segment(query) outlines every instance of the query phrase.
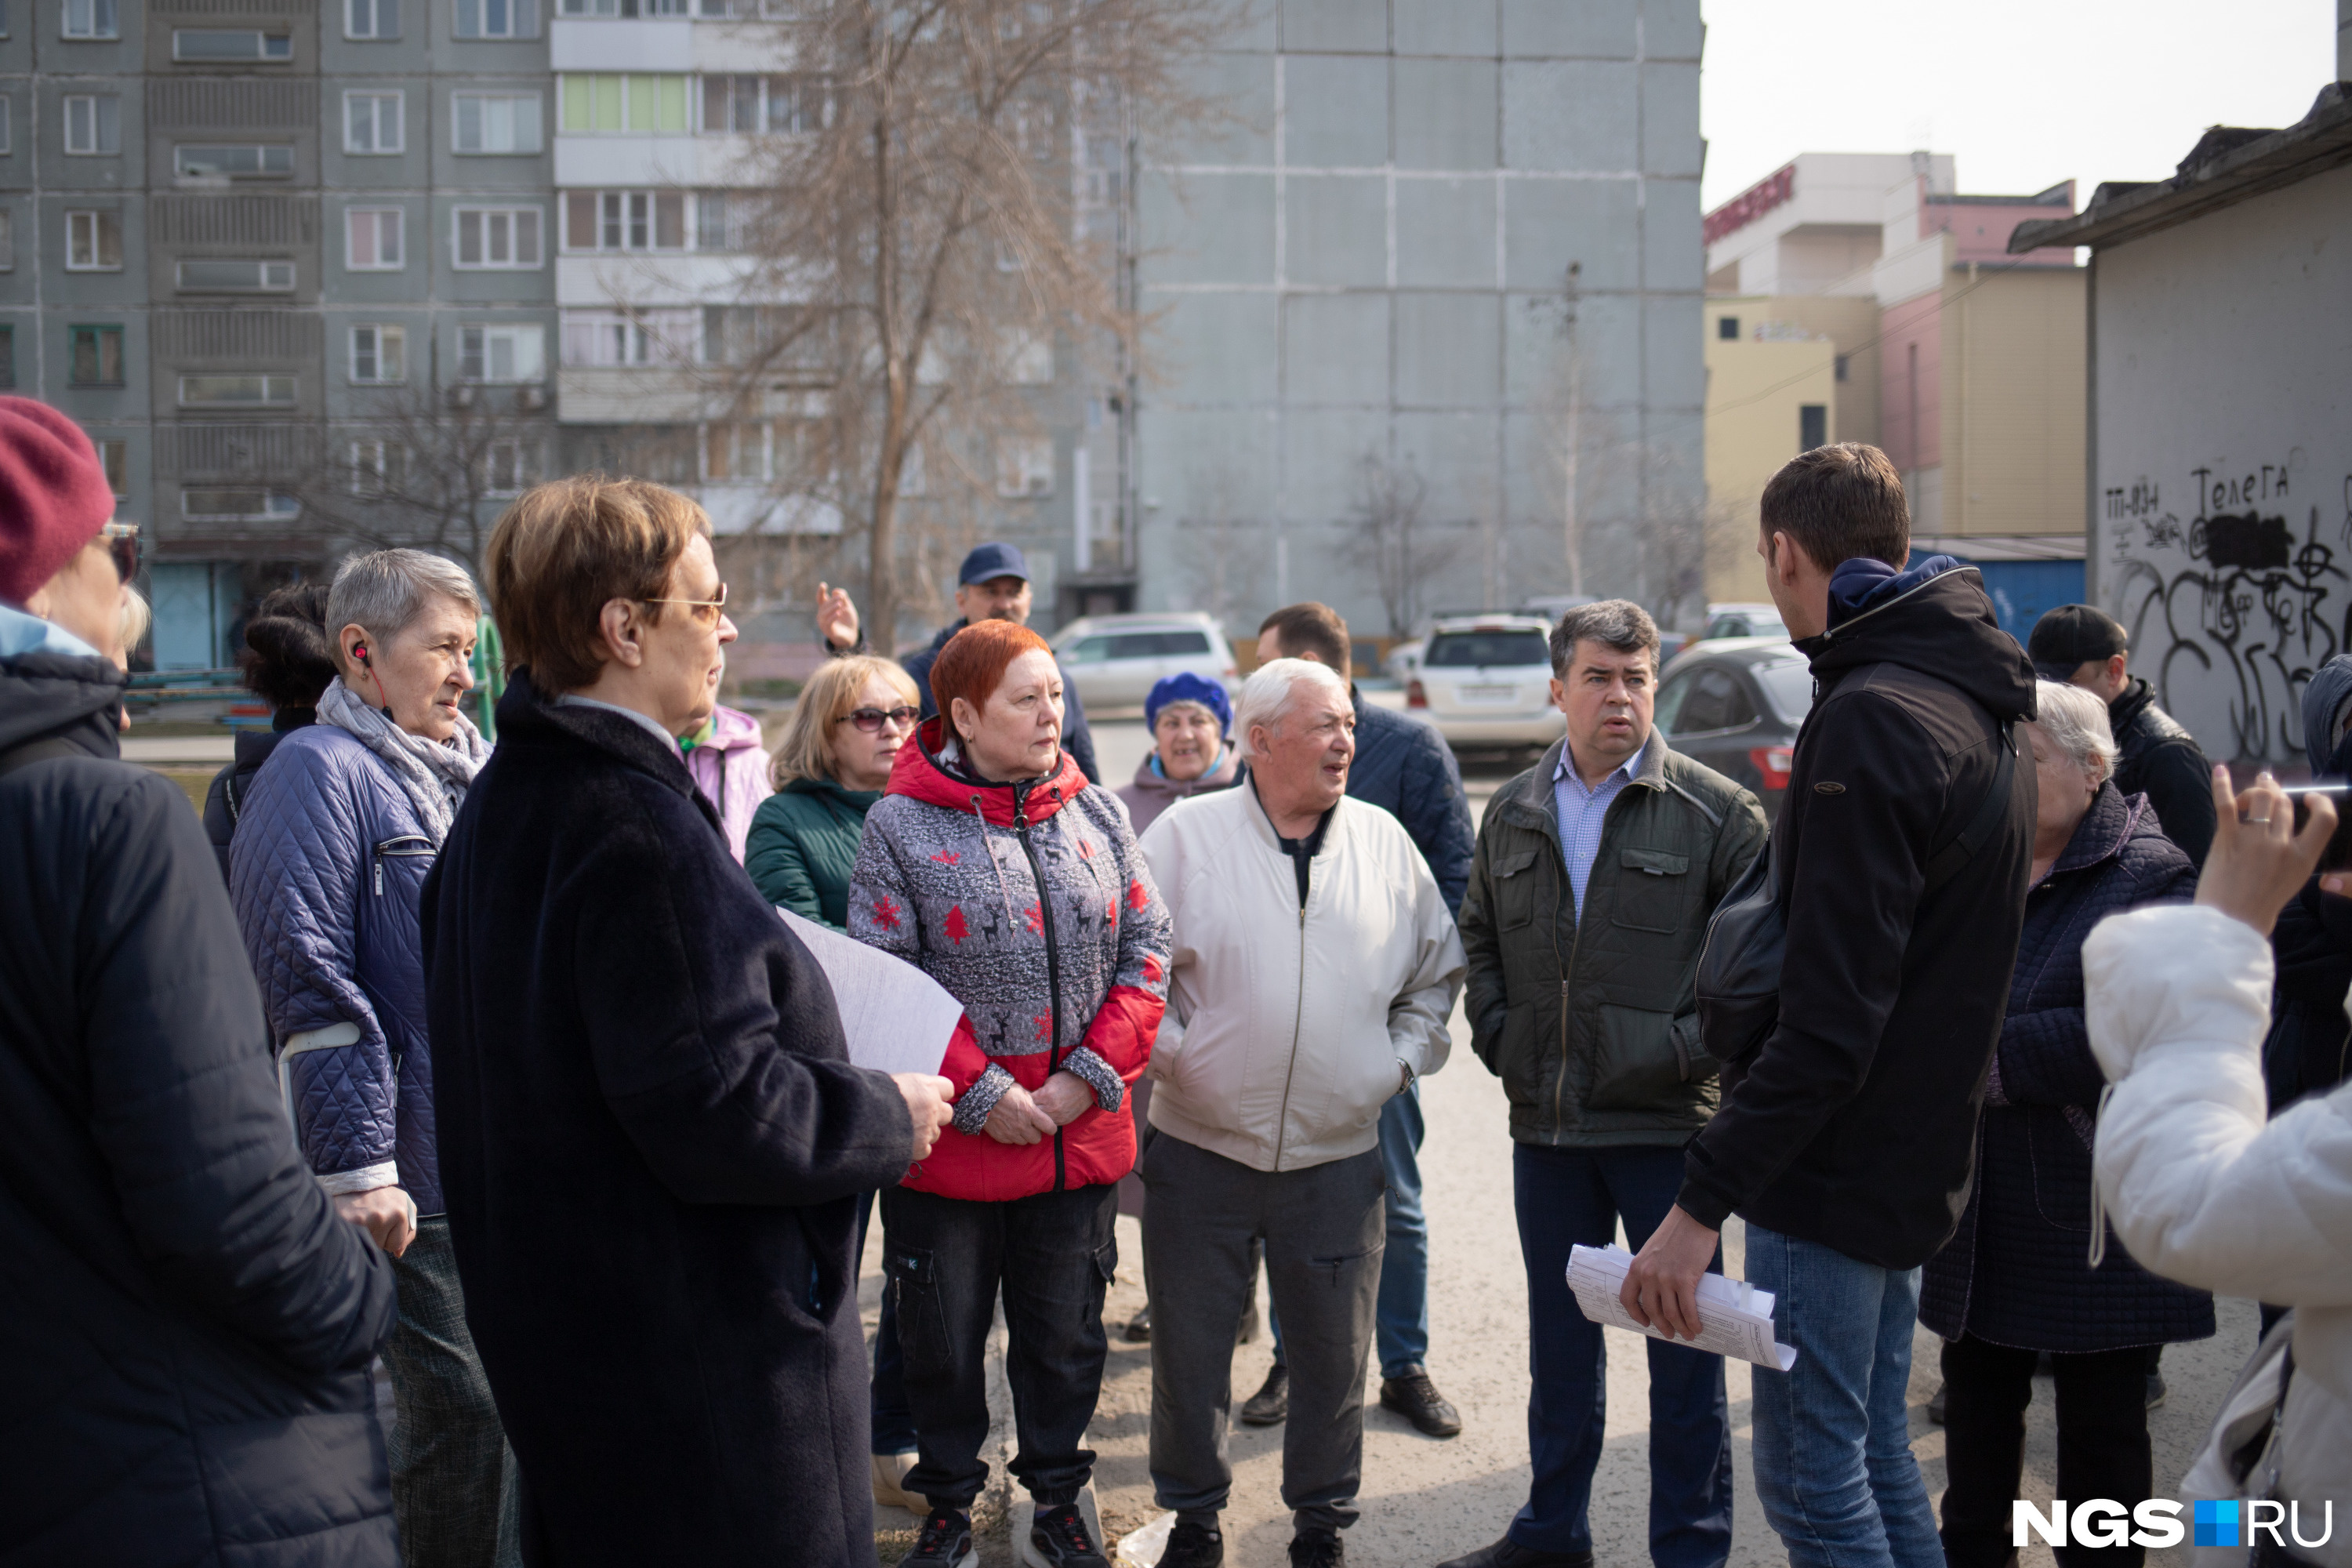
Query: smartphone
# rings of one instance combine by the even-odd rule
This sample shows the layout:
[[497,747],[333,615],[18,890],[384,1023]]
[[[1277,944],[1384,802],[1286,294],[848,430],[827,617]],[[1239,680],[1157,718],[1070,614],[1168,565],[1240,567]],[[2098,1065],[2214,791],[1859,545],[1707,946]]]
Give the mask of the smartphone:
[[2294,829],[2300,834],[2308,820],[2307,797],[2316,795],[2328,795],[2337,812],[2337,824],[2316,868],[2321,873],[2352,869],[2352,780],[2318,780],[2312,783],[2280,786],[2294,805]]

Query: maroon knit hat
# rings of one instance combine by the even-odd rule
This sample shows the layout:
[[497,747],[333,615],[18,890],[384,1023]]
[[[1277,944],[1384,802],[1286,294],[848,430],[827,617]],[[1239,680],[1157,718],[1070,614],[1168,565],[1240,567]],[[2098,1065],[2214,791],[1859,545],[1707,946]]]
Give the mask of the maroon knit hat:
[[96,536],[112,515],[116,500],[90,440],[72,418],[44,404],[22,397],[0,397],[0,599],[22,605]]

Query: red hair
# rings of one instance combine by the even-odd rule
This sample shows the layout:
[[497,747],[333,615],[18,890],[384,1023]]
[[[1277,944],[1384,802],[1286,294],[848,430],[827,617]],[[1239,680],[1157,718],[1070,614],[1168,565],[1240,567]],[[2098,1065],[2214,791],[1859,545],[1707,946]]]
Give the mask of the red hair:
[[1050,645],[1036,631],[1009,621],[991,618],[968,626],[947,641],[932,666],[929,676],[935,704],[943,717],[948,735],[955,734],[952,703],[960,696],[979,711],[1000,684],[1010,663],[1029,651],[1051,651]]

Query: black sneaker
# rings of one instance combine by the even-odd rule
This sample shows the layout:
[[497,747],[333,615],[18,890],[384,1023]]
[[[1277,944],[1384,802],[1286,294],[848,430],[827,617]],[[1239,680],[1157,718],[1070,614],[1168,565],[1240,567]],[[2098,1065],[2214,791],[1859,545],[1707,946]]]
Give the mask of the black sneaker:
[[1172,1528],[1161,1555],[1158,1560],[1159,1568],[1221,1568],[1223,1559],[1222,1533],[1218,1530],[1189,1521],[1179,1520]]
[[1940,1426],[1945,1424],[1947,1415],[1948,1382],[1939,1382],[1937,1389],[1927,1403],[1926,1412],[1928,1419],[1933,1423]]
[[1541,1552],[1522,1547],[1510,1541],[1507,1535],[1487,1546],[1442,1564],[1437,1568],[1591,1568],[1594,1557],[1591,1552],[1577,1553]]
[[1240,1418],[1244,1424],[1258,1427],[1284,1423],[1287,1416],[1287,1367],[1279,1362],[1273,1364],[1261,1388],[1245,1401],[1240,1412]]
[[1029,1533],[1032,1549],[1055,1568],[1109,1568],[1108,1561],[1094,1541],[1079,1508],[1073,1502],[1037,1510]]
[[2161,1372],[2151,1372],[2147,1374],[2145,1388],[2146,1410],[2152,1412],[2164,1405],[2168,1395],[2168,1390]]
[[972,1568],[978,1562],[969,1513],[958,1510],[935,1509],[926,1519],[913,1548],[899,1560],[899,1568]]
[[1343,1542],[1338,1533],[1324,1531],[1301,1531],[1294,1536],[1288,1546],[1288,1561],[1291,1568],[1340,1568],[1345,1557]]
[[1424,1369],[1415,1366],[1400,1377],[1382,1379],[1380,1405],[1402,1415],[1424,1435],[1439,1437],[1457,1436],[1463,1428],[1457,1410],[1439,1394]]
[[1151,1310],[1148,1301],[1129,1321],[1124,1328],[1123,1336],[1129,1342],[1148,1342],[1151,1336]]

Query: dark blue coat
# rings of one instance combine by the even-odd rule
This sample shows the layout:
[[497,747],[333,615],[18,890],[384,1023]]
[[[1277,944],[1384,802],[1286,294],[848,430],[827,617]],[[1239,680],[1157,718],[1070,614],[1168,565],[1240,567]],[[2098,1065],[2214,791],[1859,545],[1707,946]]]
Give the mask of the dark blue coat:
[[[1065,711],[1062,743],[1091,784],[1103,784],[1092,742],[1090,731],[1076,683],[1069,679],[1065,669]],[[925,720],[936,714],[937,709],[929,680],[929,669],[949,640],[970,623],[961,619],[940,632],[926,648],[907,656],[900,662],[919,688],[921,715]]]
[[2130,1258],[2110,1226],[2102,1267],[2087,1266],[2094,1117],[2105,1080],[2089,1047],[2084,1019],[2081,947],[2094,927],[2107,915],[2152,904],[2188,902],[2195,892],[2196,872],[2185,853],[2165,837],[2144,795],[2124,796],[2111,781],[2103,786],[2063,853],[2030,892],[2005,1024],[1980,1124],[1975,1186],[1955,1237],[1925,1266],[1920,1312],[1921,1322],[1948,1340],[1967,1332],[1995,1345],[2081,1353],[2199,1339],[2215,1332],[2210,1296],[2150,1274]]
[[1424,858],[1450,911],[1457,914],[1467,885],[1476,841],[1457,763],[1449,746],[1432,726],[1388,709],[1366,703],[1356,694],[1356,752],[1346,788],[1347,795],[1381,807],[1396,816]]
[[360,1031],[356,1044],[306,1052],[289,1061],[300,1142],[312,1170],[320,1176],[392,1169],[424,1216],[442,1214],[418,920],[419,898],[436,848],[407,795],[386,766],[347,731],[318,723],[283,735],[247,790],[231,847],[231,892],[276,1040],[346,1022]]

